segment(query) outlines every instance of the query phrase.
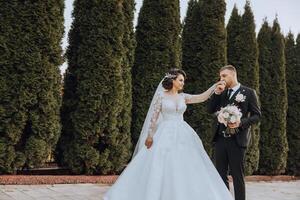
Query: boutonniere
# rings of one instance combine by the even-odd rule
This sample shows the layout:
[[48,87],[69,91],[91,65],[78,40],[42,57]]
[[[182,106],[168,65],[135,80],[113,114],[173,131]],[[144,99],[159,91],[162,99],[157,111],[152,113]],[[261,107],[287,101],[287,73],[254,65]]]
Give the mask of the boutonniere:
[[246,100],[246,96],[239,92],[236,96],[235,99],[236,102],[244,102]]

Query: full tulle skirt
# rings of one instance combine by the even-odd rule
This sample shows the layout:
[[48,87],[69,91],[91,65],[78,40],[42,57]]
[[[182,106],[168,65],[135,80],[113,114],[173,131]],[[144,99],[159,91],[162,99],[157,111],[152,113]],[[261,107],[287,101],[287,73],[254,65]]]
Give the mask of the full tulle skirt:
[[222,180],[212,162],[206,152],[199,137],[193,129],[183,120],[168,120],[160,123],[153,138],[154,142],[150,149],[144,148],[140,150],[124,170],[115,183],[105,194],[103,200],[232,200],[234,199]]

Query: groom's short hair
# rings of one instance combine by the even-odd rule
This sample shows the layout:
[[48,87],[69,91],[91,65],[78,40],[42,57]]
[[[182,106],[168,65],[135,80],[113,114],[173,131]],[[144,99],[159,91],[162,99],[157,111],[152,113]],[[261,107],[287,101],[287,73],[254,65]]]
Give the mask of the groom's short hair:
[[236,68],[232,65],[226,65],[222,67],[219,71],[220,72],[226,70],[230,70],[235,72],[236,74],[237,72]]

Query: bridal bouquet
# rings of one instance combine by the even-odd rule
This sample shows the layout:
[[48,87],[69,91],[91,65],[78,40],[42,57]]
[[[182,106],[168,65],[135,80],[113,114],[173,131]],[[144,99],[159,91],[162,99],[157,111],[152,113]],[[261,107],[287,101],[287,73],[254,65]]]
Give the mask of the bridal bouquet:
[[230,134],[234,134],[236,133],[236,129],[233,129],[228,127],[227,128],[228,123],[235,123],[241,119],[242,115],[241,111],[240,110],[237,106],[233,105],[228,105],[225,107],[221,108],[221,109],[217,114],[218,121],[223,124],[227,127],[226,131],[226,132]]

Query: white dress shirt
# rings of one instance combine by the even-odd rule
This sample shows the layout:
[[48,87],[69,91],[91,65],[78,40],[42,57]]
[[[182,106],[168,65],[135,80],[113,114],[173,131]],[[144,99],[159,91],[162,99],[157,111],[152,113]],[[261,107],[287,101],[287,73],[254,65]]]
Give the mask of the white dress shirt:
[[239,82],[237,85],[232,88],[228,88],[228,90],[231,89],[233,90],[231,94],[229,99],[231,99],[235,92],[240,88],[241,84]]

